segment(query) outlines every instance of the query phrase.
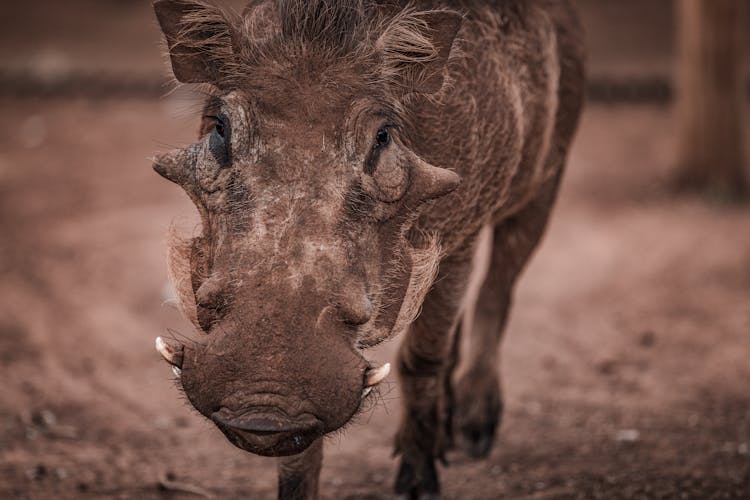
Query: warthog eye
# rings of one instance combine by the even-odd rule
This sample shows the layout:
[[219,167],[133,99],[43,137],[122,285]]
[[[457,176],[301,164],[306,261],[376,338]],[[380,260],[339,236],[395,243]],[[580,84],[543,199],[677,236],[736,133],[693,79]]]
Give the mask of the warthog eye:
[[391,143],[391,138],[390,132],[388,126],[381,127],[375,135],[375,142],[372,147],[372,149],[366,161],[365,168],[365,173],[372,175],[376,168],[377,161],[382,150]]
[[215,121],[214,126],[209,139],[209,148],[214,157],[221,166],[226,166],[230,163],[229,138],[229,122],[222,116],[211,115],[205,117]]
[[388,145],[391,139],[389,129],[385,127],[378,130],[375,137],[375,143],[374,148],[382,148]]

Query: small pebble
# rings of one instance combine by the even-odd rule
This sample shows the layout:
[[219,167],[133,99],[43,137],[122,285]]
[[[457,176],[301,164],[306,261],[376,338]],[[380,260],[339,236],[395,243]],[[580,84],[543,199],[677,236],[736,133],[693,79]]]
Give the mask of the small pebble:
[[30,469],[26,472],[27,477],[32,480],[41,480],[47,475],[47,471],[46,467],[42,464],[37,464],[36,466]]
[[57,422],[56,415],[52,411],[47,409],[44,409],[39,411],[32,414],[31,418],[31,422],[35,425],[39,427],[46,428],[54,426]]
[[615,373],[617,369],[617,363],[615,360],[607,359],[602,361],[597,364],[597,369],[601,374],[606,375],[611,375]]
[[40,412],[41,419],[45,426],[50,427],[56,425],[57,421],[57,417],[51,410],[45,409]]
[[616,432],[615,440],[619,442],[635,442],[639,440],[640,434],[638,430],[634,429],[623,429]]
[[640,337],[639,342],[642,347],[647,348],[654,346],[656,341],[656,336],[654,332],[650,331],[644,331]]

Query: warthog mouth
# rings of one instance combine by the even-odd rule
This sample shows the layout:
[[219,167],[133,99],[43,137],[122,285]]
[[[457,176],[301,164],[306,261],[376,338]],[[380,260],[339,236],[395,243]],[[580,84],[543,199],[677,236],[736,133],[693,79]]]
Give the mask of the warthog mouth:
[[[215,403],[197,404],[191,400],[196,409],[215,424],[232,444],[245,451],[264,456],[283,456],[299,454],[309,447],[315,440],[341,427],[359,411],[361,404],[376,386],[382,383],[390,372],[390,362],[379,366],[370,364],[359,357],[364,365],[358,367],[354,374],[361,373],[359,381],[350,390],[346,407],[347,415],[331,415],[330,408],[325,407],[326,401],[321,404],[299,399],[294,400],[284,399],[274,387],[254,385],[255,392],[235,392]],[[194,372],[194,367],[188,366],[184,374],[185,363],[191,359],[191,350],[177,340],[157,337],[155,343],[156,350],[171,367],[189,399],[191,394],[183,379]]]
[[291,418],[276,408],[256,408],[241,414],[223,408],[211,414],[211,419],[230,441],[236,446],[244,450],[263,456],[282,456],[298,454],[305,450],[314,441],[323,435],[324,424],[316,417],[306,413]]

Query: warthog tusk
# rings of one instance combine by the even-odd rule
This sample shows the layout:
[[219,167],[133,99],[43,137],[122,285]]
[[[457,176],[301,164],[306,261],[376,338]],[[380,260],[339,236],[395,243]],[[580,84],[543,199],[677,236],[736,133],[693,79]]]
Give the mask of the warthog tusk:
[[372,387],[378,384],[384,380],[390,371],[390,363],[384,363],[381,367],[377,368],[373,368],[369,370],[367,374],[366,379],[365,387],[368,388]]
[[172,370],[175,376],[179,378],[181,375],[182,370],[176,366],[172,366]]
[[361,397],[363,399],[367,397],[372,390],[372,387],[365,387],[362,392]]
[[181,368],[183,361],[183,346],[176,343],[166,341],[161,337],[157,337],[155,340],[155,346],[160,355],[170,364],[177,368]]

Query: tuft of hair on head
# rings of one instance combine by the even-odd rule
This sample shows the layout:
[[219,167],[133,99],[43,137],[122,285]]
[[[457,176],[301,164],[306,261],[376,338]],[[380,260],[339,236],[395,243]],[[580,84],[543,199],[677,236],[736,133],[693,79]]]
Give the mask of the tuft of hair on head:
[[343,53],[352,51],[356,46],[365,17],[365,8],[362,0],[279,0],[278,5],[279,17],[281,24],[281,33],[284,39],[305,44],[320,44],[330,49],[332,48]]

